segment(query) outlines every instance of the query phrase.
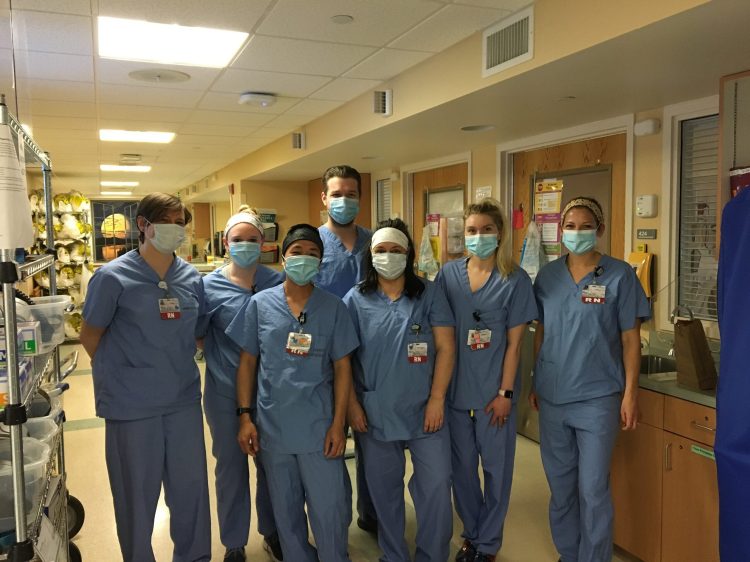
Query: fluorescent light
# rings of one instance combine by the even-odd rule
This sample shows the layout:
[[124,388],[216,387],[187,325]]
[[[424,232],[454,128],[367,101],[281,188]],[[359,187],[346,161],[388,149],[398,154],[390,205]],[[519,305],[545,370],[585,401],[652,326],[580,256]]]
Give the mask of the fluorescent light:
[[137,187],[140,183],[136,181],[100,181],[100,187]]
[[104,164],[100,164],[100,170],[106,172],[138,172],[143,173],[150,172],[152,166],[146,165],[122,165]]
[[133,191],[100,191],[100,195],[106,195],[123,196],[127,196],[132,195]]
[[175,132],[143,131],[113,130],[108,129],[100,129],[99,134],[101,141],[129,142],[162,143],[170,143],[175,137]]
[[101,58],[203,67],[222,68],[228,65],[248,38],[249,33],[200,27],[189,27],[172,24],[164,24],[135,20],[98,16],[98,53]]

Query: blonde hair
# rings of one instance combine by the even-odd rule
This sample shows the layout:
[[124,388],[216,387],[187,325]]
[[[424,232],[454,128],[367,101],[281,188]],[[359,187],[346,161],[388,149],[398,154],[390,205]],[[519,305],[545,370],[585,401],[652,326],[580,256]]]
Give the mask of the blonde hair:
[[258,212],[256,208],[253,208],[246,204],[243,204],[238,208],[237,213],[248,213],[252,215],[258,216]]
[[464,221],[471,216],[480,214],[490,216],[498,229],[500,235],[500,239],[496,251],[496,264],[499,271],[503,277],[507,277],[513,272],[516,267],[511,258],[509,249],[510,241],[510,232],[507,217],[500,202],[492,198],[484,198],[480,202],[470,204],[466,209],[464,213]]

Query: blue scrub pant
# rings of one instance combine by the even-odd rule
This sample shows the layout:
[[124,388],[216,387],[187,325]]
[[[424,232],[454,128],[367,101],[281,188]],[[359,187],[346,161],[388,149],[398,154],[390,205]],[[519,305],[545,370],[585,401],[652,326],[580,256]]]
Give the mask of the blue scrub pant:
[[[508,510],[513,474],[516,443],[516,408],[514,404],[508,419],[501,428],[490,425],[491,415],[486,414],[483,409],[470,411],[447,408],[449,416],[448,425],[451,437],[453,481],[453,490],[456,510],[464,526],[462,537],[470,541],[479,552],[494,556],[502,546],[504,521]],[[478,471],[480,457],[484,476],[484,492],[481,487]]]
[[563,562],[599,562],[611,560],[613,548],[613,508],[609,486],[609,475],[612,453],[619,430],[621,397],[617,394],[578,402],[558,405],[542,400],[540,404],[540,417],[541,457],[551,492],[549,514],[552,537]]
[[113,496],[117,531],[124,562],[155,562],[151,542],[155,514],[162,484],[164,488],[165,500],[170,512],[170,535],[174,544],[173,562],[209,561],[211,556],[211,532],[205,447],[203,433],[203,420],[200,403],[160,416],[127,421],[105,420],[105,452],[110,484]]
[[410,562],[410,554],[404,537],[405,525],[404,477],[405,473],[405,446],[409,448],[413,466],[413,473],[408,485],[416,513],[417,525],[415,562],[443,562],[448,560],[452,530],[450,437],[448,428],[444,427],[439,431],[422,438],[405,441],[380,441],[365,432],[359,435],[368,482],[378,517],[378,543],[384,554],[380,562]]
[[[218,517],[221,542],[226,548],[241,548],[247,544],[251,517],[251,499],[249,479],[248,456],[242,452],[237,441],[239,422],[236,412],[236,399],[219,395],[211,385],[207,383],[204,395],[204,407],[206,418],[212,435],[212,454],[216,460],[215,479]],[[255,459],[256,471],[256,488],[255,497],[258,532],[265,537],[274,535],[276,530],[265,473],[261,463]]]
[[[327,460],[321,452],[302,454],[286,454],[264,450],[260,456],[266,472],[277,529],[285,560],[296,562],[350,562],[348,554],[348,528],[351,521],[351,500],[347,492],[344,461],[342,457]],[[317,549],[309,545],[307,517],[305,513],[305,503]]]
[[356,482],[357,490],[357,513],[360,518],[373,521],[377,519],[376,510],[368,488],[368,484],[365,472],[365,464],[363,461],[363,453],[358,433],[352,430],[355,449]]

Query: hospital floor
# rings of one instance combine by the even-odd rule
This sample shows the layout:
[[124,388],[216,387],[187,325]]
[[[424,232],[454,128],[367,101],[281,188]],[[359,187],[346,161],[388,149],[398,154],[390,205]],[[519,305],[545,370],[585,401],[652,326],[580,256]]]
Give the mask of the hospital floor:
[[[80,346],[64,346],[61,350],[62,357],[73,350],[80,350],[78,368],[67,380],[71,389],[64,394],[64,403],[67,420],[65,427],[66,466],[70,493],[83,503],[86,513],[84,526],[74,541],[80,549],[84,562],[115,562],[121,559],[117,539],[113,508],[104,458],[104,421],[95,416],[91,370],[87,355]],[[498,562],[555,562],[558,558],[550,536],[547,515],[549,494],[536,443],[520,436],[518,440],[513,487],[509,512],[505,526],[503,547],[497,558]],[[171,561],[172,545],[169,535],[169,514],[162,496],[157,511],[152,542],[157,562]],[[352,522],[349,535],[349,550],[352,562],[376,562],[381,554],[376,541]],[[212,561],[223,561],[224,547],[220,544],[215,505],[214,480],[214,460],[210,453],[210,433],[206,425],[205,433],[212,518]],[[248,561],[269,561],[253,518],[246,552]],[[406,539],[413,551],[416,528],[414,508],[406,490],[407,520]],[[462,543],[460,521],[454,513],[454,532],[451,551],[455,552]],[[618,562],[631,562],[630,558],[618,552],[612,560]],[[354,482],[354,459],[346,461]],[[407,480],[411,473],[411,463],[407,461]],[[254,468],[251,462],[251,479],[254,483]]]

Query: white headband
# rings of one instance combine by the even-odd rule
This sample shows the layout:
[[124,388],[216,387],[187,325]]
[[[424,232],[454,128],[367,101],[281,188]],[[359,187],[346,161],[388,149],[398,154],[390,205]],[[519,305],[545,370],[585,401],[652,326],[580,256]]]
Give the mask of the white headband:
[[377,245],[383,242],[389,242],[397,244],[404,248],[407,251],[409,247],[408,237],[401,231],[392,227],[386,227],[377,230],[373,233],[371,241],[371,248],[373,248]]
[[259,218],[255,215],[246,211],[242,211],[230,217],[226,224],[224,231],[224,237],[226,238],[228,232],[235,226],[242,223],[250,224],[259,230],[262,236],[264,237],[264,229],[263,224]]

